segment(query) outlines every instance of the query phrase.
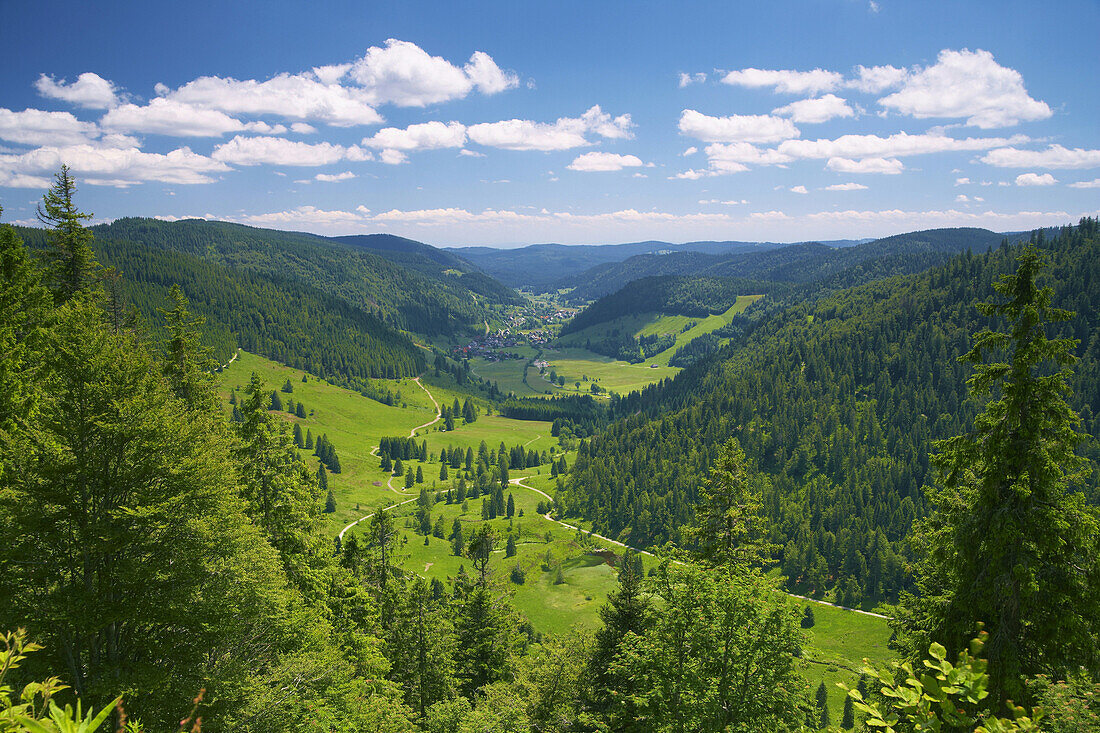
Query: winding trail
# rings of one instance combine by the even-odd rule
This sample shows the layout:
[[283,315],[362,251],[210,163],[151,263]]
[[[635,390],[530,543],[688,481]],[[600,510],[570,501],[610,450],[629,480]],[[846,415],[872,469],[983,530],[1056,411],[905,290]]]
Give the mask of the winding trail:
[[[791,593],[786,594],[791,596],[811,602],[882,619],[888,620],[891,618],[884,615],[852,608]],[[652,553],[609,538],[593,532],[591,536],[596,537],[606,542],[649,556],[654,557]],[[520,477],[518,478],[510,479],[509,483],[533,491],[553,502],[553,497],[538,489],[523,483],[524,480],[531,477]],[[553,518],[549,512],[542,517],[550,521],[577,532],[578,527]]]
[[[434,419],[411,429],[408,437],[412,438],[416,436],[418,430],[434,425],[442,419],[439,404],[431,393],[421,382],[419,376],[413,380],[428,396],[435,408],[436,414]],[[343,528],[338,534],[338,538],[342,541],[344,534],[350,529],[359,523],[374,516],[373,512],[352,522]],[[392,486],[393,475],[390,475],[385,486],[395,493],[402,496],[408,495]],[[415,501],[418,496],[387,507],[391,509]],[[371,455],[378,457],[379,446],[374,446],[371,451]]]

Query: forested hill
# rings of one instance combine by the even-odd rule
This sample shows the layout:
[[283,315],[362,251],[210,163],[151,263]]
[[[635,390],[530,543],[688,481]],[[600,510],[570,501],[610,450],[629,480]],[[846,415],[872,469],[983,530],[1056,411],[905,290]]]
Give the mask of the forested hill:
[[560,281],[557,286],[575,288],[568,296],[569,300],[580,303],[596,299],[617,291],[634,280],[657,275],[736,277],[787,283],[805,283],[825,279],[869,261],[900,257],[920,257],[929,262],[929,255],[947,255],[969,250],[976,252],[998,246],[1004,235],[977,228],[951,228],[908,233],[841,248],[815,242],[796,244],[765,250],[712,255],[684,252],[674,252],[662,255],[638,255],[620,262],[603,265]]
[[374,313],[395,328],[431,335],[457,333],[482,322],[486,319],[485,297],[475,296],[456,278],[445,276],[433,277],[403,266],[369,250],[310,234],[263,229],[224,222],[193,220],[167,222],[145,218],[125,218],[92,228],[97,238],[130,241],[148,248],[186,253],[237,271],[252,272],[293,282],[332,294],[355,308]]
[[[970,367],[956,361],[970,346],[971,335],[991,324],[974,304],[991,299],[994,279],[1015,269],[1019,248],[1006,246],[986,254],[965,253],[926,273],[875,281],[776,313],[711,359],[668,382],[621,400],[619,420],[583,446],[560,499],[566,509],[592,519],[596,531],[636,545],[650,546],[678,539],[678,528],[691,519],[696,493],[722,442],[735,435],[765,481],[764,508],[772,521],[782,569],[793,587],[813,592],[837,585],[841,604],[892,598],[909,583],[906,540],[912,521],[926,511],[922,487],[933,480],[928,457],[932,441],[967,431],[978,407],[966,395]],[[1080,341],[1073,381],[1073,406],[1081,412],[1085,432],[1100,433],[1100,250],[1097,221],[1088,219],[1052,240],[1038,242],[1053,262],[1043,279],[1055,289],[1054,304],[1077,313],[1062,329]],[[1092,475],[1085,487],[1095,501],[1100,477]],[[1093,459],[1100,457],[1094,441],[1087,449]]]
[[[178,285],[191,302],[192,310],[207,319],[201,335],[218,363],[225,363],[239,347],[350,386],[358,386],[363,379],[417,375],[425,368],[423,351],[371,313],[294,278],[242,268],[235,269],[182,252],[145,246],[136,242],[106,238],[101,234],[92,244],[96,256],[104,266],[114,267],[121,275],[118,281],[122,303],[131,305],[153,334],[159,333],[164,318],[159,309],[168,307],[170,286]],[[47,246],[44,229],[16,228],[31,248],[41,249]]]
[[520,303],[522,300],[515,291],[482,272],[478,267],[455,253],[402,237],[388,234],[370,234],[333,237],[327,239],[370,251],[384,258],[437,280],[452,279],[468,290],[498,303]]
[[[538,244],[512,249],[497,249],[485,247],[456,248],[452,250],[502,282],[515,287],[525,286],[545,290],[557,289],[568,278],[587,271],[595,266],[620,262],[633,256],[663,252],[715,254],[766,250],[784,245],[770,243],[701,241],[678,244],[656,241],[609,245],[582,245]],[[851,244],[846,240],[837,244]]]
[[759,281],[729,278],[692,278],[664,276],[643,278],[632,282],[619,291],[598,300],[567,323],[561,333],[565,335],[626,316],[650,312],[701,317],[725,311],[735,304],[739,295],[758,294],[771,289],[773,284]]

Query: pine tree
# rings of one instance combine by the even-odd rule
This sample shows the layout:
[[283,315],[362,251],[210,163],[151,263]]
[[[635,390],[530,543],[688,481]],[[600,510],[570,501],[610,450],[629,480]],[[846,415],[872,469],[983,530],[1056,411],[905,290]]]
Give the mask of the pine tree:
[[417,466],[415,477],[415,483],[424,483],[424,477],[423,472],[421,466]]
[[380,470],[388,473],[392,473],[393,466],[390,459],[389,455],[384,453],[381,458],[380,463]]
[[281,389],[283,393],[288,393],[288,394],[293,392],[293,386],[288,377]]
[[164,364],[164,373],[176,396],[194,409],[214,412],[217,408],[218,402],[213,375],[215,364],[209,350],[201,345],[201,328],[205,322],[205,318],[193,316],[189,309],[190,304],[177,285],[172,285],[169,294],[172,306],[169,310],[159,309],[165,320],[165,327],[169,337]]
[[272,411],[283,411],[283,403],[277,391],[273,390],[270,395],[269,404],[268,409]]
[[327,473],[323,464],[319,464],[317,471],[317,481],[319,488],[322,492],[327,491],[329,487],[327,477]]
[[401,459],[397,458],[394,462],[393,469],[393,473],[395,476],[404,475],[404,468]]
[[[1094,675],[1099,671],[1100,607],[1092,579],[1100,576],[1100,532],[1095,514],[1087,509],[1083,496],[1070,488],[1087,466],[1074,451],[1081,441],[1080,419],[1067,403],[1075,339],[1046,337],[1046,324],[1068,320],[1070,313],[1050,306],[1053,290],[1035,284],[1045,265],[1039,251],[1029,245],[1018,258],[1018,269],[993,286],[1003,300],[979,305],[982,314],[1005,320],[1007,333],[986,329],[975,335],[973,348],[959,360],[973,364],[976,371],[967,383],[976,399],[987,399],[984,411],[975,419],[972,432],[935,443],[939,486],[932,493],[936,511],[919,527],[913,541],[920,554],[917,597],[904,596],[896,627],[907,654],[916,659],[932,640],[956,652],[964,650],[982,622],[990,635],[987,647],[991,700],[1023,700],[1022,677],[1039,673],[1062,675],[1084,664]],[[985,362],[1004,355],[1005,361]]]
[[77,188],[67,165],[62,165],[60,171],[54,176],[55,182],[46,193],[36,212],[38,220],[50,229],[49,238],[52,247],[50,255],[51,265],[49,277],[57,302],[63,303],[94,285],[99,267],[91,247],[92,233],[84,227],[83,222],[92,218],[92,214],[80,212],[72,201]]
[[293,437],[294,443],[296,447],[301,448],[304,446],[303,437],[300,425],[301,424],[295,423],[293,429]]
[[506,542],[505,557],[507,558],[515,556],[516,552],[516,543],[514,535],[509,534]]
[[306,413],[306,409],[300,400],[296,405],[295,415],[300,419],[304,419],[307,417]]
[[440,467],[439,478],[440,481],[446,481],[448,478],[448,474],[447,465],[443,462]]
[[841,729],[850,730],[855,727],[855,721],[853,701],[851,697],[845,694],[845,700],[841,725]]
[[831,723],[828,708],[828,692],[824,682],[821,682],[817,688],[815,697],[818,713],[818,723],[817,727],[820,729],[825,729],[829,727]]
[[415,481],[415,475],[412,466],[409,466],[406,473],[405,478],[405,490],[411,489],[414,485]]
[[453,695],[456,682],[454,675],[454,634],[445,608],[434,595],[432,586],[422,578],[415,577],[402,597],[398,609],[397,622],[392,625],[387,640],[387,657],[391,664],[389,678],[401,685],[406,701],[422,719],[433,702],[450,699]]
[[310,429],[307,427],[305,443],[303,447],[307,450],[312,450],[314,447],[314,440]]
[[802,628],[812,628],[815,624],[814,612],[811,606],[807,606],[800,624]]
[[336,508],[336,501],[333,493],[330,488],[327,492],[325,507],[325,513],[331,513],[335,512]]
[[507,501],[506,516],[509,518],[513,517],[515,513],[515,505],[513,496],[510,492],[508,495]]

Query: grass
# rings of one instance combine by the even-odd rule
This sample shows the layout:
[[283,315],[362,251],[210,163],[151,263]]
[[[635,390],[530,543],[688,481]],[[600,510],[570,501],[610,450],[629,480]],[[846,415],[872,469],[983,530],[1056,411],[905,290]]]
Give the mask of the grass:
[[[807,631],[808,641],[803,651],[805,666],[803,672],[812,694],[823,681],[828,693],[830,717],[834,725],[839,725],[843,713],[844,693],[835,683],[842,682],[852,688],[857,686],[864,657],[875,666],[883,666],[896,656],[887,646],[891,631],[886,620],[809,601],[813,609],[816,624]],[[800,601],[803,608],[808,604]]]
[[[593,381],[606,390],[625,395],[667,377],[675,376],[680,370],[666,365],[653,368],[648,363],[632,364],[594,353],[578,346],[544,350],[543,357],[557,374],[565,378],[566,389],[560,392],[588,392]],[[529,381],[540,378],[529,374]],[[582,384],[579,389],[574,386],[578,380]]]
[[[527,363],[527,358],[517,359],[510,359],[492,362],[480,357],[476,357],[470,360],[471,370],[475,375],[496,383],[498,388],[505,394],[513,392],[520,397],[542,396],[546,390],[538,391],[528,384],[523,382],[523,376]],[[537,369],[530,369],[530,378],[533,385],[540,386],[542,380],[537,378]]]
[[[385,487],[389,476],[381,471],[371,451],[381,436],[408,435],[409,430],[433,418],[434,412],[429,396],[410,380],[386,380],[379,383],[402,396],[405,406],[390,407],[311,376],[303,384],[302,372],[245,352],[218,376],[222,398],[228,399],[230,389],[246,385],[251,374],[256,371],[273,390],[289,379],[295,391],[287,396],[304,403],[311,414],[303,420],[278,412],[287,422],[299,422],[316,436],[327,434],[338,450],[344,472],[332,477],[338,510],[325,518],[331,535],[375,506],[412,497],[423,487],[438,484],[438,462],[408,462],[422,467],[426,482],[405,494],[403,480],[394,478],[397,494]],[[590,553],[591,545],[576,533],[537,514],[536,505],[545,498],[527,488],[511,486],[517,517],[493,520],[502,547],[509,531],[519,536],[516,558],[504,558],[504,552],[495,553],[492,565],[496,581],[541,633],[561,633],[573,626],[596,628],[599,610],[616,584],[616,571],[601,558]],[[804,675],[812,693],[823,680],[829,692],[830,715],[839,724],[844,698],[835,684],[838,680],[855,687],[864,656],[881,665],[892,657],[886,645],[890,632],[884,620],[813,603],[816,621],[804,650]],[[549,451],[557,442],[549,435],[550,423],[482,415],[474,422],[447,433],[425,428],[420,434],[436,457],[443,446],[478,447],[482,439],[492,448],[527,443],[529,448]],[[454,578],[461,564],[471,571],[469,560],[453,556],[449,540],[430,537],[428,542],[403,524],[415,511],[415,503],[393,510],[403,537],[401,565],[425,577]],[[635,388],[656,370],[611,361],[576,349],[561,350],[559,372],[570,376],[570,365],[606,387]],[[459,518],[468,534],[480,520],[481,498],[471,500],[464,515],[460,505],[439,503],[432,510],[433,518],[443,515],[446,536],[455,518]],[[525,482],[553,496],[556,481],[547,467],[511,471],[512,477],[526,476]],[[524,585],[511,584],[508,573],[517,562],[527,571]],[[457,394],[432,385],[429,389],[438,401],[450,404]],[[554,584],[559,563],[566,582]],[[542,569],[550,552],[550,570]],[[366,530],[364,522],[351,532]],[[570,524],[589,526],[572,518]],[[654,560],[644,557],[647,568]]]

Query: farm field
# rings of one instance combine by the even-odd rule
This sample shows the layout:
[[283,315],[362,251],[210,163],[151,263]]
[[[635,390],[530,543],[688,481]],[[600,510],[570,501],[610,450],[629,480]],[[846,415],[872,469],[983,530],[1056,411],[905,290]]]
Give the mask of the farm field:
[[[650,367],[650,362],[632,364],[595,353],[579,347],[564,347],[544,350],[543,357],[549,364],[548,371],[553,370],[565,378],[566,389],[557,390],[561,392],[588,392],[593,381],[605,390],[624,395],[665,378],[675,376],[681,369],[665,366]],[[529,381],[537,378],[529,374]],[[576,388],[576,382],[581,382],[580,388]]]

